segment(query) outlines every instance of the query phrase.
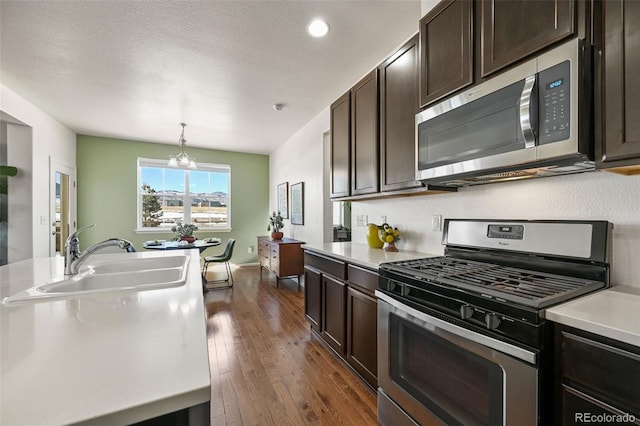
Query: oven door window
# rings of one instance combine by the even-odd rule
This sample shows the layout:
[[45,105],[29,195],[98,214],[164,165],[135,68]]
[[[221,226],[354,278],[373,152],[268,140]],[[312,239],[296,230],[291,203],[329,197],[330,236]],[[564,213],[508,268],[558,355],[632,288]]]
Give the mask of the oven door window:
[[503,424],[503,371],[501,367],[438,336],[410,322],[391,314],[389,332],[390,342],[390,378],[442,420],[450,425],[488,425]]

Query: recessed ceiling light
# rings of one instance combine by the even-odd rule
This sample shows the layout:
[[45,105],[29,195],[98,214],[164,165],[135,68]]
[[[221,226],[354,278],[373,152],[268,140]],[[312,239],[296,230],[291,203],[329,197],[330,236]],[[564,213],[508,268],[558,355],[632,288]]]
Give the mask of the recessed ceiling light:
[[320,19],[316,19],[308,25],[307,30],[312,37],[321,37],[325,36],[328,32],[329,28],[327,23]]

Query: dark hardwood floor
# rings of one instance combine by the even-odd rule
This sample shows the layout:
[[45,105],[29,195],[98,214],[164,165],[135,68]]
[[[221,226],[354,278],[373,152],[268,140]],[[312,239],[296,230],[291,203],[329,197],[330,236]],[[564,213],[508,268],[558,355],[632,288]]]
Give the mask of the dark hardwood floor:
[[207,314],[207,327],[212,386],[211,425],[376,425],[376,395],[347,366],[340,361],[312,334],[304,317],[304,292],[293,279],[280,280],[280,287],[276,288],[275,275],[264,270],[261,281],[258,266],[234,269],[235,284],[232,289],[210,290],[204,297]]

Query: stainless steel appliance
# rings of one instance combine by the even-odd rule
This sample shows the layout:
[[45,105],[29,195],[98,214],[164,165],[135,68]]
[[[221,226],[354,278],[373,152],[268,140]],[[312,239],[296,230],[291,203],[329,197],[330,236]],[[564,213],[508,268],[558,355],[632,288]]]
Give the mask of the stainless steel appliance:
[[608,286],[611,224],[605,221],[522,221],[449,219],[445,221],[443,236],[445,256],[381,264],[379,269],[378,310],[378,421],[383,425],[445,424],[450,425],[542,425],[551,423],[552,385],[552,330],[545,318],[545,308]]
[[464,92],[416,114],[416,179],[442,186],[463,186],[510,179],[547,176],[594,170],[591,128],[592,118],[590,49],[580,39],[574,39]]

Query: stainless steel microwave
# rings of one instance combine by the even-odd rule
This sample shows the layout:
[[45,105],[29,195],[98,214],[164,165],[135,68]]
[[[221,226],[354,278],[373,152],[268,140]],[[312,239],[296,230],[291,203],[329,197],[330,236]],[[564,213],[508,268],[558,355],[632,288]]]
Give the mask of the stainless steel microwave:
[[582,40],[573,39],[472,88],[424,110],[416,115],[416,179],[432,184],[447,186],[464,186],[491,182],[580,172],[594,170],[592,133],[591,52]]

